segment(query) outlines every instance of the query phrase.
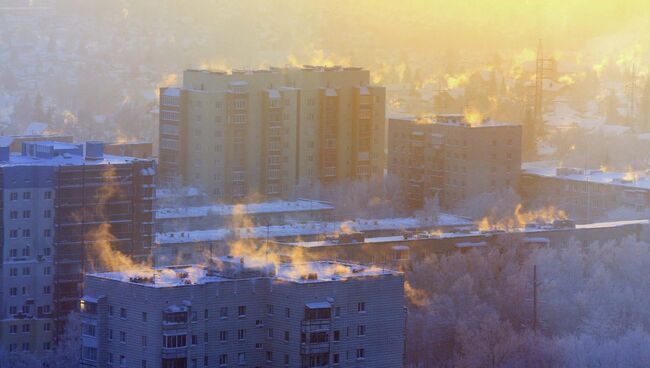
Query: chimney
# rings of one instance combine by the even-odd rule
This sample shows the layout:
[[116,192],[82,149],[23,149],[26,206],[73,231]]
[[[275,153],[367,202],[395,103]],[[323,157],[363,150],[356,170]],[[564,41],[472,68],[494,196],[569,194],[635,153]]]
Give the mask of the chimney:
[[8,146],[1,146],[0,149],[0,162],[6,162],[10,161],[10,147]]
[[88,160],[103,160],[104,143],[101,141],[87,141],[85,149],[85,158]]

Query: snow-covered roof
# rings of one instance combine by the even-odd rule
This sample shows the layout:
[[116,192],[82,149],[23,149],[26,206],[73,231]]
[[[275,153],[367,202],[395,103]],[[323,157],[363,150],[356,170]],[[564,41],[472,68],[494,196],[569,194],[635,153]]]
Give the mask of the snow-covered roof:
[[344,227],[357,232],[376,230],[402,230],[426,227],[445,227],[474,225],[470,219],[444,213],[439,215],[437,219],[423,219],[414,217],[375,219],[357,219],[349,221],[295,223],[268,227],[264,226],[234,229],[222,228],[207,230],[184,231],[155,234],[155,243],[163,244],[190,243],[204,241],[216,241],[225,240],[234,235],[240,238],[257,239],[265,238],[267,234],[271,237],[280,237],[301,236],[337,233]]
[[589,182],[640,189],[650,189],[650,174],[646,171],[619,172],[583,169],[579,168],[559,168],[552,162],[545,161],[539,162],[527,162],[522,164],[522,173],[568,180],[582,182]]
[[[374,237],[367,237],[361,242],[340,243],[333,240],[311,241],[285,242],[275,242],[278,244],[288,246],[305,248],[329,247],[334,246],[346,246],[354,247],[362,244],[365,245],[385,243],[393,243],[419,241],[438,239],[455,239],[453,238],[467,239],[467,237],[476,237],[476,238],[493,236],[495,233],[489,231],[483,232],[475,229],[471,231],[434,233],[424,233],[406,238],[402,235]],[[603,222],[576,225],[576,229],[584,229],[613,228],[623,226],[639,224],[640,225],[648,225],[650,220],[643,219],[641,220],[634,220]],[[530,229],[526,228],[518,228],[510,229],[507,233],[532,234],[537,234],[546,232],[566,230],[573,230],[569,228],[565,229],[550,226]],[[458,247],[469,246],[466,244],[473,244],[473,246],[482,241],[472,242],[465,241],[456,244]],[[541,237],[538,239],[547,239]],[[525,238],[528,239],[536,239],[534,238]]]
[[[137,285],[155,288],[181,287],[191,285],[201,285],[210,283],[232,281],[233,277],[225,272],[211,266],[195,265],[187,265],[183,266],[174,266],[159,268],[146,268],[129,271],[96,273],[88,274],[86,277],[112,280]],[[304,284],[324,282],[343,281],[350,279],[386,275],[399,275],[397,271],[338,261],[313,261],[300,263],[266,264],[275,270],[269,276],[258,274],[243,276],[239,278],[272,278],[295,283]],[[256,260],[250,264],[264,262]],[[248,260],[241,265],[249,264]]]

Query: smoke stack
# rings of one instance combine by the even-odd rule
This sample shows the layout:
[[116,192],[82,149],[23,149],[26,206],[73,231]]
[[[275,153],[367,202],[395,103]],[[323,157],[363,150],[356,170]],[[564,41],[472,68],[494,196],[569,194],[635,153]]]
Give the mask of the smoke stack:
[[100,141],[87,141],[85,149],[85,156],[87,160],[103,160],[104,143]]
[[0,162],[6,162],[10,161],[10,147],[8,146],[3,146],[1,147],[0,148]]

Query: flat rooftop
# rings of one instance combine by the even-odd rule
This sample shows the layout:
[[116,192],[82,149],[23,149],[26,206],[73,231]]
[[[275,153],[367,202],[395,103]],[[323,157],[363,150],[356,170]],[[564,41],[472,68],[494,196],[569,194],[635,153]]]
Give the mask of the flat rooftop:
[[375,237],[367,237],[362,241],[354,241],[342,243],[331,239],[319,241],[279,242],[273,242],[276,244],[295,247],[306,248],[310,248],[340,246],[355,246],[368,244],[389,243],[408,242],[422,240],[463,238],[472,237],[487,237],[499,234],[537,234],[554,231],[565,231],[591,229],[613,228],[623,226],[639,224],[640,225],[646,225],[650,224],[650,220],[641,219],[643,220],[634,220],[603,222],[584,224],[576,224],[575,228],[568,228],[554,227],[550,225],[542,226],[534,228],[517,228],[506,231],[493,230],[481,231],[475,229],[470,231],[446,232],[423,232],[406,236],[402,235]]
[[388,119],[392,121],[402,121],[410,123],[415,123],[425,125],[433,125],[433,124],[471,128],[499,127],[514,126],[519,126],[519,124],[508,122],[497,121],[487,118],[483,119],[479,122],[472,123],[468,123],[466,117],[462,114],[441,114],[437,115],[433,114],[419,116],[406,113],[388,113]]
[[621,172],[598,170],[594,170],[579,168],[568,168],[556,166],[554,162],[542,161],[536,162],[527,162],[522,164],[522,174],[527,174],[545,177],[569,180],[579,182],[590,182],[602,184],[619,186],[629,188],[644,189],[650,189],[650,173],[646,171],[637,171]]
[[260,265],[259,260],[250,261],[239,257],[224,256],[216,259],[224,268],[220,269],[216,267],[200,265],[185,265],[151,269],[142,269],[133,271],[94,273],[86,275],[87,277],[110,280],[154,288],[181,287],[191,285],[198,285],[244,279],[265,278],[276,279],[300,284],[343,281],[356,278],[370,277],[388,275],[397,275],[401,273],[391,270],[338,261],[317,261],[292,264],[288,263]]
[[325,211],[335,209],[332,205],[326,202],[315,200],[300,199],[295,201],[274,201],[237,205],[229,205],[221,204],[206,206],[202,206],[171,208],[164,208],[156,211],[156,219],[172,219],[194,217],[204,217],[210,215],[226,216],[231,215],[249,215],[271,213],[296,212]]
[[348,221],[296,223],[266,227],[262,226],[236,229],[222,228],[207,230],[184,231],[161,233],[155,234],[155,242],[159,244],[193,243],[193,242],[226,240],[233,235],[245,239],[266,238],[268,229],[268,237],[282,237],[316,235],[336,233],[344,229],[355,232],[374,231],[396,231],[426,227],[428,228],[462,226],[469,226],[474,224],[472,220],[454,215],[444,213],[439,215],[437,219],[422,219],[413,217],[376,219],[357,219]]
[[69,166],[92,165],[119,164],[131,163],[138,161],[151,161],[149,160],[124,156],[120,156],[103,154],[101,158],[88,158],[85,154],[83,144],[77,144],[54,141],[40,141],[36,142],[28,142],[27,145],[34,147],[36,154],[31,154],[26,152],[20,153],[10,153],[8,157],[9,161],[0,161],[0,167],[33,166]]

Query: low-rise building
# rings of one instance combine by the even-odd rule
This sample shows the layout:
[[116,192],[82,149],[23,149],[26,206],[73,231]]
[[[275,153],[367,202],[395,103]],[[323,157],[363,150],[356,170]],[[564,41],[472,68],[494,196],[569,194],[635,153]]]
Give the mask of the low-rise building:
[[342,232],[361,233],[368,237],[401,235],[405,231],[416,231],[427,230],[434,231],[451,229],[461,226],[473,225],[473,221],[462,217],[442,213],[437,216],[425,217],[420,218],[416,217],[373,219],[358,219],[346,221],[290,223],[281,225],[242,227],[221,227],[203,230],[166,232],[156,234],[153,251],[153,257],[157,265],[186,264],[200,262],[207,255],[221,254],[228,251],[231,243],[238,241],[254,242],[277,241],[294,241],[298,239],[306,241],[319,240]]
[[328,221],[332,219],[334,208],[330,203],[317,200],[299,199],[294,201],[284,201],[280,200],[236,205],[218,204],[206,206],[193,206],[162,208],[156,210],[156,228],[158,232],[165,232],[189,230],[205,230],[227,225],[240,226],[236,222],[245,222],[247,226],[281,225],[287,223],[313,221]]
[[206,266],[179,266],[146,271],[87,274],[85,294],[81,301],[82,331],[81,367],[145,367],[149,368],[242,366],[249,367],[403,367],[405,320],[403,277],[401,273],[353,264],[328,261],[273,265],[255,260],[233,257],[219,257]]
[[530,162],[523,165],[521,184],[521,192],[525,203],[536,205],[552,204],[567,212],[569,216],[580,222],[588,222],[605,217],[611,211],[627,209],[630,215],[637,213],[637,218],[647,217],[647,212],[650,207],[650,175],[646,172],[616,172],[576,168],[558,167],[553,163],[545,162]]

